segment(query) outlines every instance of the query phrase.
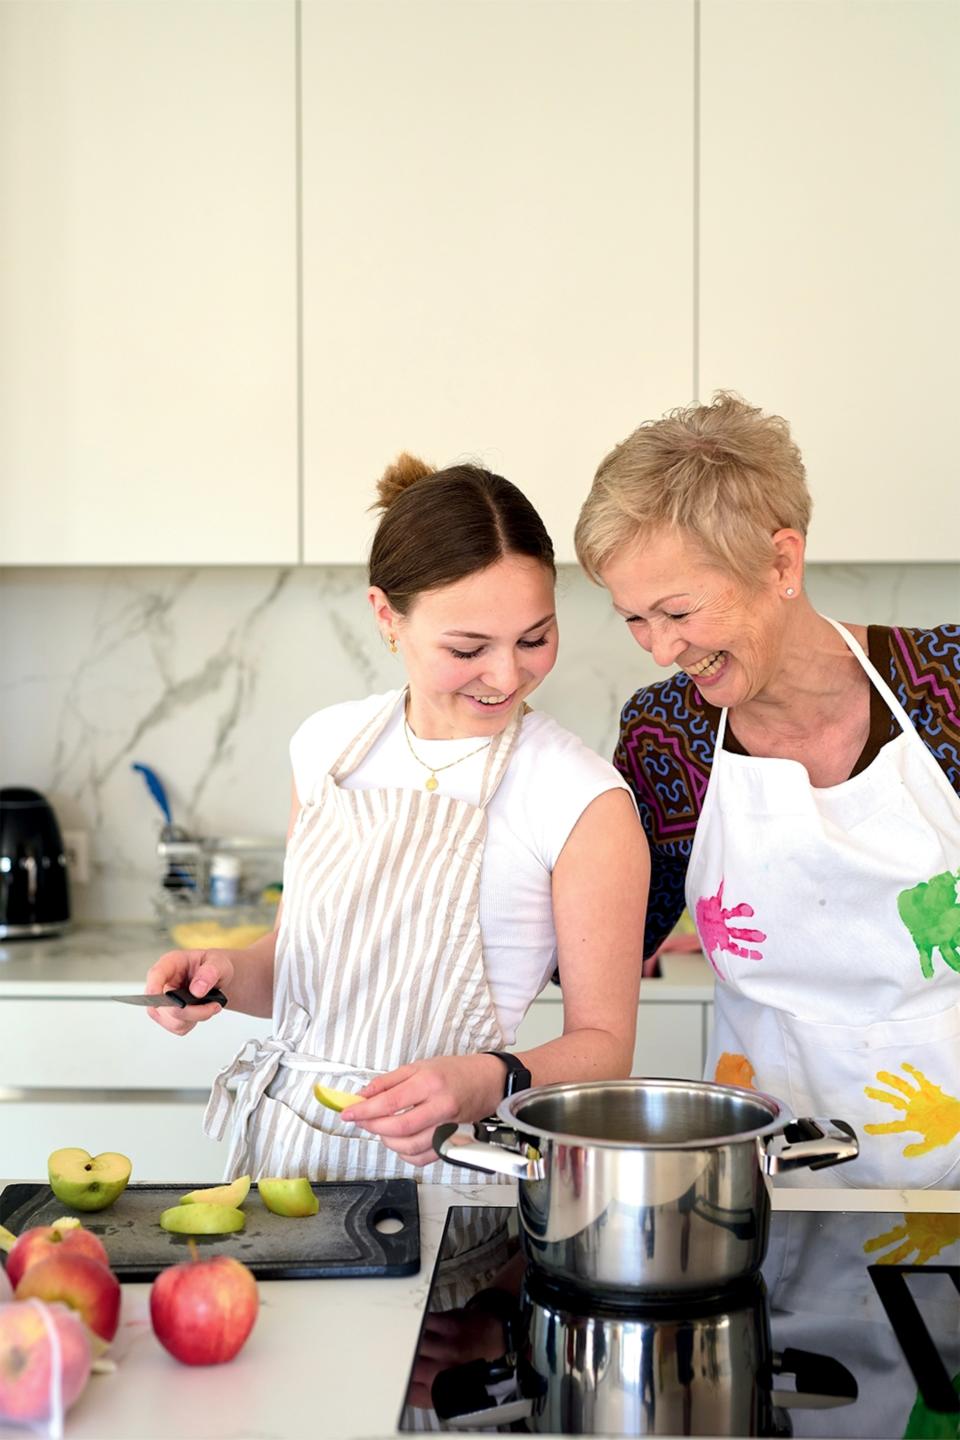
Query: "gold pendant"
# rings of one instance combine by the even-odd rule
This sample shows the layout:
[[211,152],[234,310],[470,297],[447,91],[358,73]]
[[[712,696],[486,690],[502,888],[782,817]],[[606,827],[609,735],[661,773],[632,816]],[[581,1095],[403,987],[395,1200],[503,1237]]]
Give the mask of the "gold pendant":
[[439,783],[435,775],[431,775],[425,782],[425,790],[432,792],[438,789]]

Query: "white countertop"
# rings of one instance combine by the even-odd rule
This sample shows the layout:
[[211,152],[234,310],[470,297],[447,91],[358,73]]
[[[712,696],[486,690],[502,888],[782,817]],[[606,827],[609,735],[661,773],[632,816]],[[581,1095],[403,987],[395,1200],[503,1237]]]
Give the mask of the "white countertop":
[[[66,1420],[66,1440],[299,1440],[384,1440],[395,1435],[448,1205],[514,1203],[514,1186],[423,1186],[420,1190],[422,1265],[418,1275],[399,1279],[260,1282],[261,1310],[249,1342],[231,1364],[206,1368],[183,1367],[170,1357],[153,1337],[148,1315],[148,1284],[124,1284],[121,1326],[112,1351],[118,1365],[115,1374],[94,1377]],[[773,1190],[775,1209],[892,1211],[933,1210],[960,1214],[960,1192],[830,1190]],[[5,1430],[3,1436],[17,1437],[28,1432]]]
[[[147,970],[173,943],[155,924],[132,924],[77,925],[61,937],[0,941],[0,998],[93,998],[122,989],[141,990]],[[713,997],[713,972],[702,955],[676,953],[663,956],[664,978],[643,980],[641,1001],[709,1003]],[[539,1000],[562,1004],[560,987],[548,985]]]
[[149,967],[173,944],[158,925],[132,924],[77,925],[59,937],[0,941],[0,998],[92,998],[121,989],[141,990]]

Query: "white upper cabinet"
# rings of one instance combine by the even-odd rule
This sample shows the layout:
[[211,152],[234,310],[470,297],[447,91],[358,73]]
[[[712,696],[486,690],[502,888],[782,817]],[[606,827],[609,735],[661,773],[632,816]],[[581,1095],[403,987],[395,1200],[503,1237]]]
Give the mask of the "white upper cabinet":
[[297,559],[296,16],[292,0],[4,0],[0,16],[0,564],[285,562]]
[[788,418],[804,455],[815,504],[809,555],[821,561],[952,561],[960,557],[960,487],[953,418],[957,401],[957,338],[960,331],[960,4],[945,0],[703,0],[701,18],[700,394],[727,387]]
[[542,511],[561,559],[571,559],[574,523],[600,458],[642,420],[691,398],[693,341],[693,5],[686,0],[565,0],[509,0],[304,0],[302,12],[304,455],[304,559],[314,562],[349,561],[363,556],[375,522],[369,513],[376,477],[405,448],[438,465],[473,457],[517,483]]

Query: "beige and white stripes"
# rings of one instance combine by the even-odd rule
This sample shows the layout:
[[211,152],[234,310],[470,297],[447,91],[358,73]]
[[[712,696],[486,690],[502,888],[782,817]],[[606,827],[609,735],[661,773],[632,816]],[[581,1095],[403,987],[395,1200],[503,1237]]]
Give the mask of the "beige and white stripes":
[[273,1038],[263,1044],[251,1040],[216,1079],[205,1119],[206,1132],[220,1138],[230,1117],[234,1123],[226,1175],[308,1175],[313,1180],[397,1176],[448,1181],[465,1173],[441,1162],[423,1169],[405,1163],[375,1137],[347,1125],[313,1099],[315,1082],[355,1091],[375,1075],[419,1059],[502,1048],[504,1041],[486,982],[479,922],[479,880],[487,822],[485,808],[506,770],[523,717],[521,710],[488,749],[478,806],[435,792],[394,789],[345,789],[338,783],[360,763],[406,695],[391,700],[356,736],[302,808],[289,843],[284,875],[284,906],[276,953]]

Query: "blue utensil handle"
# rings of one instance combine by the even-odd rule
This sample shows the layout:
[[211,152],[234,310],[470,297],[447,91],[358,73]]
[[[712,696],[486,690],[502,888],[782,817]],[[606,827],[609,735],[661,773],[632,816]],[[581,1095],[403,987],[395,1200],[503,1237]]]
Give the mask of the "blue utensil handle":
[[152,796],[161,810],[168,824],[172,824],[172,815],[167,796],[163,785],[156,773],[147,766],[140,763],[133,763],[130,768],[142,775]]
[[187,987],[178,987],[165,992],[166,996],[171,998],[183,1008],[211,1003],[218,1003],[225,1008],[228,1003],[227,996],[217,987],[212,988],[206,995],[199,997],[192,994]]

